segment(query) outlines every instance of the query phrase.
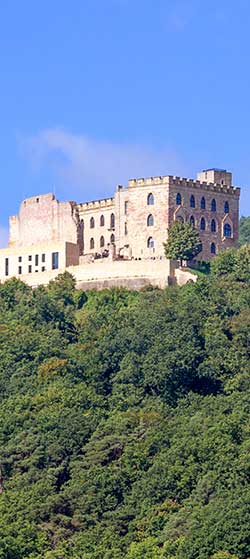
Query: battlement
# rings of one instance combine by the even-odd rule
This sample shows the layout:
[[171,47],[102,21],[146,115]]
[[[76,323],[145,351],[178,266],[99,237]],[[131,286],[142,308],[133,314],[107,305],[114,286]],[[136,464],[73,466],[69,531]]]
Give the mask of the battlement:
[[[17,275],[38,273],[35,261],[41,261],[41,273],[49,271],[51,266],[51,254],[59,252],[56,247],[59,242],[68,243],[77,247],[79,257],[86,257],[89,262],[108,257],[107,266],[113,257],[122,260],[150,260],[152,264],[158,259],[164,259],[164,244],[167,238],[168,230],[176,219],[191,223],[199,230],[202,246],[202,253],[198,257],[208,261],[221,251],[232,247],[237,243],[240,188],[232,186],[232,173],[222,168],[213,168],[202,171],[194,178],[166,175],[132,178],[125,186],[117,185],[114,196],[78,203],[74,201],[58,201],[53,193],[37,195],[24,200],[17,215],[10,218],[9,247],[3,257],[8,260],[2,262],[4,278],[9,276],[10,270]],[[35,247],[42,243],[50,244],[53,249],[45,262],[42,256],[46,252],[37,253]],[[33,254],[33,261],[28,259]]]
[[99,209],[109,207],[114,205],[114,198],[110,197],[111,198],[107,198],[99,200],[92,201],[81,203],[78,204],[79,209],[84,210],[88,210]]
[[230,194],[240,196],[240,188],[219,183],[215,183],[197,180],[193,179],[174,176],[169,176],[169,185],[177,185],[186,186],[189,188],[197,188],[197,189],[201,188],[206,190],[211,191]]
[[128,183],[128,188],[142,186],[160,185],[165,184],[169,184],[169,176],[157,176],[153,177],[141,178],[136,179],[134,178],[129,180]]
[[189,178],[167,175],[169,176],[160,176],[144,178],[132,179],[128,180],[128,188],[142,187],[160,185],[176,185],[185,186],[189,188],[201,188],[206,190],[225,193],[240,196],[240,188],[231,186],[224,184],[208,182]]

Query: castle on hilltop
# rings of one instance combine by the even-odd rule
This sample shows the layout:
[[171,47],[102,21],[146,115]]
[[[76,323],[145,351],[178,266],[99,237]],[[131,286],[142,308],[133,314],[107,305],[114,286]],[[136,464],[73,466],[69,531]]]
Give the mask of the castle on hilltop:
[[240,189],[232,186],[232,173],[219,169],[209,169],[197,174],[197,180],[172,176],[162,176],[129,180],[127,187],[117,186],[114,197],[95,201],[81,203],[71,202],[59,202],[53,194],[35,196],[22,201],[18,215],[10,217],[9,243],[8,248],[0,250],[0,279],[4,280],[13,276],[19,277],[32,285],[39,283],[47,283],[53,271],[62,271],[70,267],[83,267],[93,275],[93,268],[89,264],[104,261],[109,267],[110,278],[115,268],[110,262],[122,261],[128,263],[133,261],[150,262],[151,268],[157,267],[157,262],[165,260],[163,243],[166,241],[168,229],[175,220],[188,221],[199,230],[202,246],[199,260],[209,260],[221,250],[234,246],[238,238],[238,225]]

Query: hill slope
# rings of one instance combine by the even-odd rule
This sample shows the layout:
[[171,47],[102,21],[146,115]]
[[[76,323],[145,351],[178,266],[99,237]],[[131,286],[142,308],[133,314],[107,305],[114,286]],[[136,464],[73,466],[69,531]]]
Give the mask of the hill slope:
[[211,277],[183,287],[134,293],[123,290],[83,293],[75,291],[73,279],[66,274],[47,287],[33,291],[17,280],[11,280],[0,288],[0,466],[0,559],[187,559],[232,558],[247,559],[250,555],[249,527],[250,523],[249,501],[250,453],[249,420],[250,396],[249,376],[250,330],[250,274],[246,267],[242,278],[240,262],[243,248],[239,257],[217,258]]

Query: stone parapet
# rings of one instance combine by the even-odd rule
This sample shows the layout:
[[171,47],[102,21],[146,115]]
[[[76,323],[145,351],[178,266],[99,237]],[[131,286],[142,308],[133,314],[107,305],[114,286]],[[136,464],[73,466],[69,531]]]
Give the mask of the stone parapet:
[[240,188],[232,186],[224,185],[217,183],[210,183],[189,178],[182,177],[169,175],[167,176],[160,176],[144,178],[134,179],[130,179],[128,182],[128,188],[141,187],[160,185],[178,185],[185,186],[189,188],[202,188],[206,190],[233,194],[240,197]]
[[112,206],[114,205],[114,198],[110,197],[111,198],[107,198],[99,200],[86,202],[80,203],[78,205],[79,210],[92,210],[99,209]]
[[[18,277],[27,284],[34,288],[40,285],[46,285],[52,280],[56,278],[58,274],[62,273],[66,270],[74,276],[78,287],[84,283],[89,285],[89,289],[94,289],[98,281],[98,289],[103,288],[107,285],[107,281],[111,287],[112,279],[116,285],[125,285],[126,281],[128,286],[133,289],[133,281],[135,286],[141,284],[141,286],[151,284],[163,288],[169,284],[170,280],[170,275],[173,276],[174,272],[169,260],[163,260],[119,261],[112,261],[104,260],[78,265],[68,266],[59,269],[29,274],[24,274]],[[1,277],[1,281],[6,281],[8,277]]]
[[156,185],[169,184],[169,176],[157,176],[155,177],[142,178],[134,179],[134,178],[129,180],[128,183],[128,188],[136,187],[141,186],[151,186]]

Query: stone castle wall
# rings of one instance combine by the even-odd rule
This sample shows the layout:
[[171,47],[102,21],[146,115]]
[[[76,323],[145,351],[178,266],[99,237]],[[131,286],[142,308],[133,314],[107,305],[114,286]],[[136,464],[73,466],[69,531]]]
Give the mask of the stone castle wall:
[[75,277],[78,288],[93,289],[97,285],[99,289],[102,284],[110,287],[115,286],[131,287],[139,288],[149,284],[163,288],[167,286],[169,282],[169,277],[174,275],[174,269],[169,260],[155,261],[153,268],[151,261],[111,261],[104,259],[88,264],[66,266],[56,270],[52,270],[30,274],[24,274],[21,279],[32,287],[36,287],[40,285],[46,285],[52,280],[56,278],[59,273],[63,273],[65,269]]
[[112,240],[111,236],[114,235],[114,242],[116,241],[115,236],[116,220],[114,216],[114,223],[115,227],[111,227],[112,215],[115,216],[114,198],[109,198],[103,200],[80,204],[78,204],[78,211],[80,223],[82,239],[82,254],[90,254],[101,253],[108,248]]
[[[196,259],[209,260],[221,250],[235,245],[238,238],[238,221],[240,188],[231,187],[232,175],[224,170],[208,170],[198,174],[199,180],[169,176],[162,176],[129,180],[127,187],[117,187],[114,197],[86,203],[60,202],[51,194],[32,197],[23,201],[18,215],[10,218],[9,263],[13,275],[23,275],[27,269],[26,256],[39,257],[39,246],[49,244],[47,264],[32,270],[37,274],[43,273],[44,283],[46,279],[45,274],[51,272],[51,255],[58,242],[72,246],[73,261],[65,260],[64,267],[71,263],[76,265],[108,253],[114,257],[137,261],[141,260],[154,270],[161,260],[165,260],[163,243],[167,240],[168,229],[175,220],[179,219],[185,222],[193,220],[194,225],[199,231],[202,244],[202,250]],[[6,268],[7,252],[0,251],[1,262],[0,280]],[[106,264],[110,272],[114,272],[111,259],[104,259],[105,265],[100,269],[104,271]],[[231,236],[225,236],[225,224],[230,228]],[[20,262],[16,261],[17,257],[25,260],[25,266],[20,266]],[[64,256],[60,254],[60,262],[64,261]],[[218,183],[206,182],[212,179]],[[202,207],[202,200],[205,200],[205,207]],[[216,207],[211,208],[213,200]],[[229,207],[225,211],[225,204]]]
[[19,215],[10,217],[10,228],[9,247],[22,246],[27,246],[43,242],[60,241],[65,241],[77,243],[77,238],[78,216],[76,204],[71,202],[59,202],[52,193],[33,197],[25,200],[21,203]]
[[[199,230],[202,246],[202,251],[197,258],[201,260],[210,260],[213,255],[211,253],[211,243],[215,244],[216,254],[222,250],[234,246],[238,239],[239,189],[233,188],[228,186],[212,184],[174,177],[170,179],[169,194],[169,211],[168,221],[171,223],[180,217],[189,222],[192,216],[194,219],[195,227]],[[232,238],[224,238],[224,223],[229,223],[232,230]],[[181,195],[182,202],[180,206],[176,202],[177,193]],[[211,205],[213,200],[215,200],[216,206],[216,211],[211,211]],[[201,230],[201,219],[205,218],[205,230]],[[216,231],[211,231],[212,220],[214,220],[216,225]],[[227,201],[230,209],[227,215],[224,210]],[[195,208],[191,207],[191,196],[194,196]],[[202,197],[205,201],[205,209],[201,208]]]
[[128,245],[132,256],[136,258],[164,257],[164,251],[163,242],[167,239],[168,219],[168,184],[129,184],[129,188],[125,192],[125,196],[127,203],[127,215],[124,214],[124,207],[121,206],[120,214],[125,216],[123,217],[124,225],[121,230],[120,243],[120,247]]

